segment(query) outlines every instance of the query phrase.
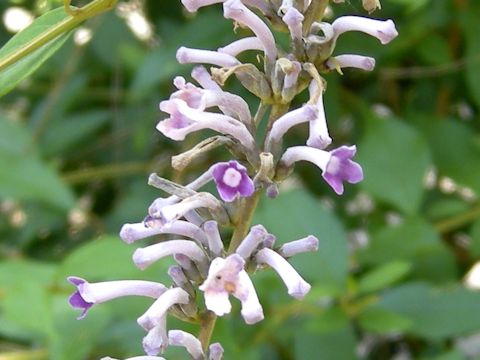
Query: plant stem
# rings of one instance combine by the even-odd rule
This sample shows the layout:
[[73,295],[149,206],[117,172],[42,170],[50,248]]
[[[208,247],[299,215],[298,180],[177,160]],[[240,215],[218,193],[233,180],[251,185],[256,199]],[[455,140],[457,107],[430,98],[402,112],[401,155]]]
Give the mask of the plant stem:
[[95,0],[87,5],[75,11],[75,15],[69,15],[63,20],[54,25],[11,53],[0,60],[0,71],[2,71],[11,65],[15,63],[62,34],[71,30],[76,27],[89,18],[93,17],[101,13],[109,10],[116,4],[117,0]]
[[127,163],[113,164],[102,166],[82,169],[62,174],[62,180],[70,184],[75,184],[102,179],[114,178],[120,176],[134,175],[135,174],[142,173],[149,174],[159,163],[146,162],[144,163]]
[[[236,224],[227,253],[230,254],[234,252],[247,233],[250,226],[253,215],[259,200],[260,191],[258,191],[247,199],[243,204],[238,217],[241,220]],[[212,311],[206,311],[201,317],[201,329],[198,337],[202,345],[204,352],[206,352],[212,335],[213,333],[217,317]]]
[[303,34],[306,35],[309,33],[311,25],[316,21],[320,21],[323,17],[326,9],[329,3],[329,0],[316,0],[312,1],[308,9],[305,14],[305,18],[303,22]]
[[438,222],[434,224],[435,229],[440,233],[443,234],[447,233],[466,225],[480,218],[480,205],[478,205],[473,207],[467,211],[446,219]]
[[205,311],[201,316],[201,327],[200,332],[198,338],[201,342],[203,351],[206,352],[210,343],[211,337],[213,333],[215,326],[217,317],[214,313],[210,311]]
[[235,229],[233,233],[227,253],[230,254],[234,252],[247,234],[250,227],[253,216],[257,205],[259,200],[260,191],[256,191],[253,195],[245,199],[245,201],[243,204],[238,217],[239,221],[235,225]]

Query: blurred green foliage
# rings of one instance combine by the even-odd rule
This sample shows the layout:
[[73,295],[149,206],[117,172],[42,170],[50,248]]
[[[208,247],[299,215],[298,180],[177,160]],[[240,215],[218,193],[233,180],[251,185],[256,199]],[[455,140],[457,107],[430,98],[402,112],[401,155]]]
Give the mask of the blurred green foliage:
[[[336,53],[372,54],[378,62],[374,73],[346,70],[344,75],[327,74],[326,111],[335,145],[356,143],[366,179],[357,186],[349,186],[341,199],[325,186],[317,169],[305,164],[297,165],[298,181],[283,189],[276,200],[262,198],[255,220],[277,236],[280,243],[313,233],[321,239],[319,253],[302,255],[292,263],[314,287],[303,303],[290,299],[278,278],[270,272],[260,272],[253,277],[267,319],[254,327],[245,325],[236,311],[220,320],[212,339],[224,345],[227,359],[450,359],[480,359],[480,293],[463,285],[466,274],[480,258],[480,44],[478,40],[480,4],[473,0],[382,0],[383,9],[373,16],[394,19],[401,36],[385,47],[361,34],[345,34],[339,41]],[[113,11],[84,23],[94,34],[88,44],[77,46],[72,36],[37,72],[0,100],[0,359],[24,359],[83,360],[107,356],[125,357],[140,354],[143,331],[134,321],[149,304],[143,299],[121,299],[97,307],[80,323],[66,302],[71,289],[64,277],[75,274],[93,281],[130,278],[154,279],[168,283],[165,261],[142,273],[130,262],[134,247],[123,244],[116,234],[124,222],[140,222],[153,198],[162,195],[145,185],[149,172],[185,182],[213,162],[230,156],[220,149],[197,161],[184,173],[172,173],[168,157],[192,146],[200,135],[191,135],[183,144],[167,140],[153,129],[160,115],[157,103],[170,95],[174,75],[187,75],[192,67],[176,64],[175,51],[179,45],[215,49],[235,39],[231,23],[222,18],[219,5],[204,9],[196,16],[185,15],[178,1],[148,0],[129,4],[143,11],[154,33],[142,41],[130,29],[123,14]],[[27,8],[37,16],[59,5],[59,1],[0,1],[0,15],[13,5]],[[354,0],[332,6],[335,14],[363,14],[360,1]],[[305,126],[292,130],[289,141],[294,145],[307,136]],[[232,81],[228,88],[243,95],[254,109],[253,98]],[[183,351],[168,348],[167,359],[185,358]],[[171,318],[168,327],[197,331]],[[0,44],[13,36],[0,24]]]

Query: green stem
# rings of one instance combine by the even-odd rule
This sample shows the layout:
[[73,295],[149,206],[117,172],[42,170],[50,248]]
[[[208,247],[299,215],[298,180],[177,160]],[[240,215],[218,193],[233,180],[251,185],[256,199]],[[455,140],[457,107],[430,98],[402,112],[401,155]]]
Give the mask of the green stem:
[[326,9],[329,3],[329,0],[316,0],[312,1],[308,9],[305,14],[305,18],[303,22],[303,33],[305,36],[308,35],[311,26],[314,22],[319,21],[323,18]]
[[235,229],[233,233],[227,253],[230,254],[234,252],[247,234],[258,202],[259,201],[260,191],[258,191],[250,197],[246,198],[239,213],[239,216],[237,217],[238,221],[235,225]]
[[71,14],[63,20],[43,32],[10,54],[0,60],[0,71],[2,71],[11,65],[17,62],[49,42],[62,34],[71,30],[76,27],[89,18],[93,17],[101,13],[109,10],[116,4],[117,0],[95,0],[85,6],[70,13]]
[[63,174],[62,179],[69,184],[75,184],[82,183],[94,180],[111,178],[141,173],[150,173],[154,167],[159,165],[151,162],[147,162],[145,163],[127,163],[115,164],[97,167],[82,169]]
[[203,351],[206,352],[210,343],[211,337],[213,333],[215,326],[217,317],[212,311],[207,311],[201,315],[201,327],[200,332],[198,338],[201,342]]
[[443,234],[459,228],[468,224],[480,218],[480,205],[478,205],[465,212],[444,220],[440,221],[434,225],[437,231]]

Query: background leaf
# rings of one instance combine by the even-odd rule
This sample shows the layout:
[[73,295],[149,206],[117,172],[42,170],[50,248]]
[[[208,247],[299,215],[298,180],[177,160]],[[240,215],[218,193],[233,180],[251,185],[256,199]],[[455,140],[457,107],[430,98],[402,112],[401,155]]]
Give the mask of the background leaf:
[[418,210],[423,193],[422,181],[430,164],[430,154],[426,143],[420,134],[413,128],[395,118],[382,119],[372,116],[367,119],[365,136],[358,147],[358,160],[362,165],[365,177],[360,186],[377,198],[393,205],[403,212],[411,214]]
[[[11,90],[21,81],[29,76],[59,49],[68,38],[71,33],[63,33],[43,46],[39,48],[21,60],[2,71],[0,75],[0,96],[2,96]],[[62,7],[51,11],[36,19],[29,27],[12,37],[0,50],[0,60],[5,58],[29,42],[31,39],[57,24],[68,16]]]

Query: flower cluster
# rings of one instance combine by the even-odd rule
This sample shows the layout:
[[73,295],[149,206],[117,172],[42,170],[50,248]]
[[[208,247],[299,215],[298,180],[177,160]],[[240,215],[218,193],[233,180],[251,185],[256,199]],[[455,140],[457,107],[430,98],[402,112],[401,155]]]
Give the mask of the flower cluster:
[[[199,338],[183,330],[167,330],[167,314],[205,326],[205,319],[231,313],[230,295],[240,301],[242,316],[246,324],[254,324],[264,319],[264,313],[251,277],[254,272],[263,268],[272,268],[282,279],[290,296],[300,300],[308,293],[311,287],[288,262],[289,258],[299,253],[318,250],[318,239],[312,235],[275,247],[275,237],[261,224],[250,227],[249,223],[259,196],[264,189],[268,197],[274,198],[278,193],[278,184],[291,173],[296,162],[308,161],[320,168],[325,181],[339,195],[344,192],[344,182],[355,184],[363,179],[362,167],[352,160],[356,151],[355,145],[329,148],[333,141],[329,133],[323,103],[326,82],[320,74],[349,67],[371,71],[376,63],[373,58],[356,54],[334,54],[336,40],[347,31],[360,31],[376,38],[384,45],[398,35],[393,22],[353,16],[339,17],[331,23],[321,22],[329,1],[285,0],[181,0],[190,13],[210,4],[222,3],[224,17],[233,20],[235,25],[249,29],[252,34],[216,50],[193,49],[182,47],[177,52],[177,59],[181,64],[196,63],[191,75],[198,85],[187,82],[182,76],[174,79],[176,90],[168,100],[160,102],[160,110],[169,115],[158,123],[157,129],[169,139],[180,141],[193,132],[208,128],[218,133],[185,152],[172,158],[172,166],[180,171],[205,152],[223,145],[232,153],[233,160],[216,163],[188,185],[177,184],[153,174],[149,177],[149,184],[171,195],[153,200],[143,221],[124,225],[119,236],[127,243],[162,234],[170,234],[174,240],[164,240],[136,250],[132,260],[140,270],[171,255],[177,264],[169,268],[170,284],[132,280],[91,283],[75,276],[68,279],[77,289],[70,298],[70,305],[83,311],[78,318],[83,318],[92,306],[122,296],[144,296],[154,299],[151,305],[136,321],[146,332],[142,345],[146,355],[130,359],[159,359],[167,346],[183,346],[193,359],[221,359],[224,351],[219,343],[210,344],[210,333],[202,327]],[[239,96],[223,90],[224,82],[234,75],[242,85],[261,100],[257,112],[253,116],[246,101]],[[284,137],[291,127],[308,122],[309,135],[304,144],[282,148]],[[290,49],[280,49],[269,27],[262,17],[277,29],[287,31],[291,40]],[[246,51],[258,51],[264,60],[262,69],[251,63],[242,63],[239,56]],[[293,99],[308,88],[309,101],[296,109],[289,108]],[[258,141],[257,129],[270,108],[264,141]],[[380,5],[378,0],[363,0],[364,8],[371,12]],[[218,195],[200,190],[211,181],[215,184]],[[228,241],[221,236],[223,227],[233,228],[232,238]]]

